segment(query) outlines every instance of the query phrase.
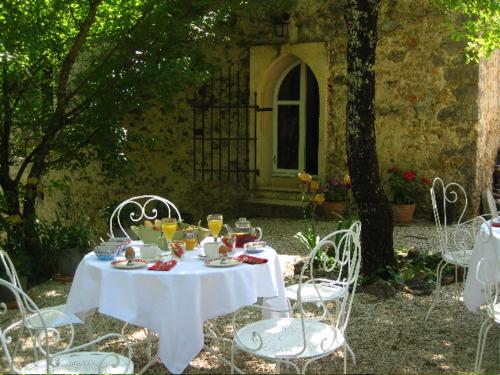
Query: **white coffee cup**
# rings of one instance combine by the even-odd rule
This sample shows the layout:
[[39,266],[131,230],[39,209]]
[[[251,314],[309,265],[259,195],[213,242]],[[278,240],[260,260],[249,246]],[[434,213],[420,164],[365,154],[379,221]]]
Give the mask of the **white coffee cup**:
[[140,254],[141,258],[148,259],[153,259],[157,258],[160,254],[160,249],[158,246],[150,244],[145,244],[140,247]]
[[215,258],[219,257],[219,248],[221,244],[212,242],[208,242],[203,245],[204,249],[204,252],[208,259],[209,258]]

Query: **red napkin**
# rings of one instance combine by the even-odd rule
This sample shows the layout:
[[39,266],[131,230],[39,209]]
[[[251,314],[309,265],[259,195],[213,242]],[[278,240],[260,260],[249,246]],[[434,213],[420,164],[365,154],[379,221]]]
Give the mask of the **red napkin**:
[[176,260],[173,260],[165,262],[158,261],[153,265],[148,268],[148,270],[161,271],[168,271],[172,269],[177,263],[177,261]]
[[500,227],[500,222],[492,222],[491,225],[493,227]]
[[243,254],[235,258],[241,262],[254,265],[257,264],[263,264],[268,262],[268,259],[260,258]]

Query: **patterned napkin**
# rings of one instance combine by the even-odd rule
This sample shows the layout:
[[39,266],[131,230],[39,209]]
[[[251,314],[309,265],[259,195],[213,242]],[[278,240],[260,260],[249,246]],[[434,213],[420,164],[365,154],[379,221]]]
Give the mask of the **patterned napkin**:
[[153,265],[148,268],[148,270],[159,271],[168,271],[172,269],[177,263],[177,261],[176,260],[172,260],[166,262],[158,261]]
[[263,264],[268,262],[268,259],[261,258],[247,255],[246,255],[243,254],[237,257],[236,258],[236,259],[243,263],[252,264],[252,265],[259,264]]

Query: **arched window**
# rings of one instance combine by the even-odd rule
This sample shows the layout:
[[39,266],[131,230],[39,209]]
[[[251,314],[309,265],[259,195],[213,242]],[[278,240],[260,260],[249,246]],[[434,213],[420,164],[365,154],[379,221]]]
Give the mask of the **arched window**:
[[303,169],[312,174],[317,174],[318,170],[319,118],[319,92],[317,80],[309,67],[302,62],[298,62],[285,71],[278,84],[275,91],[273,114],[274,112],[273,167],[274,174],[292,174]]

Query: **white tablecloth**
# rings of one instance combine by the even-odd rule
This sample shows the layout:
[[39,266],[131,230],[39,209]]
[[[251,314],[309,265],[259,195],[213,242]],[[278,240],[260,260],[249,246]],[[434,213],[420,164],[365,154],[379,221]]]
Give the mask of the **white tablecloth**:
[[476,239],[472,255],[469,263],[469,267],[464,292],[464,303],[470,311],[475,312],[486,302],[481,283],[476,279],[476,271],[479,261],[483,258],[485,258],[482,263],[480,276],[482,281],[489,283],[500,282],[500,275],[497,271],[497,259],[500,259],[500,228],[496,227],[492,227],[492,236],[489,236],[488,229],[484,223],[480,233]]
[[67,301],[66,312],[75,314],[83,319],[88,313],[97,308],[99,312],[151,330],[159,334],[159,355],[165,366],[173,373],[181,373],[190,362],[202,349],[204,341],[203,325],[206,320],[231,313],[243,306],[255,304],[258,297],[264,297],[264,305],[279,309],[287,309],[287,302],[285,297],[283,278],[278,257],[274,249],[267,247],[265,251],[255,255],[269,259],[267,263],[260,265],[242,264],[234,267],[220,268],[207,267],[198,257],[199,250],[187,252],[184,259],[168,272],[150,271],[146,268],[135,270],[124,270],[111,268],[110,262],[98,260],[93,253],[87,254],[78,267]]

